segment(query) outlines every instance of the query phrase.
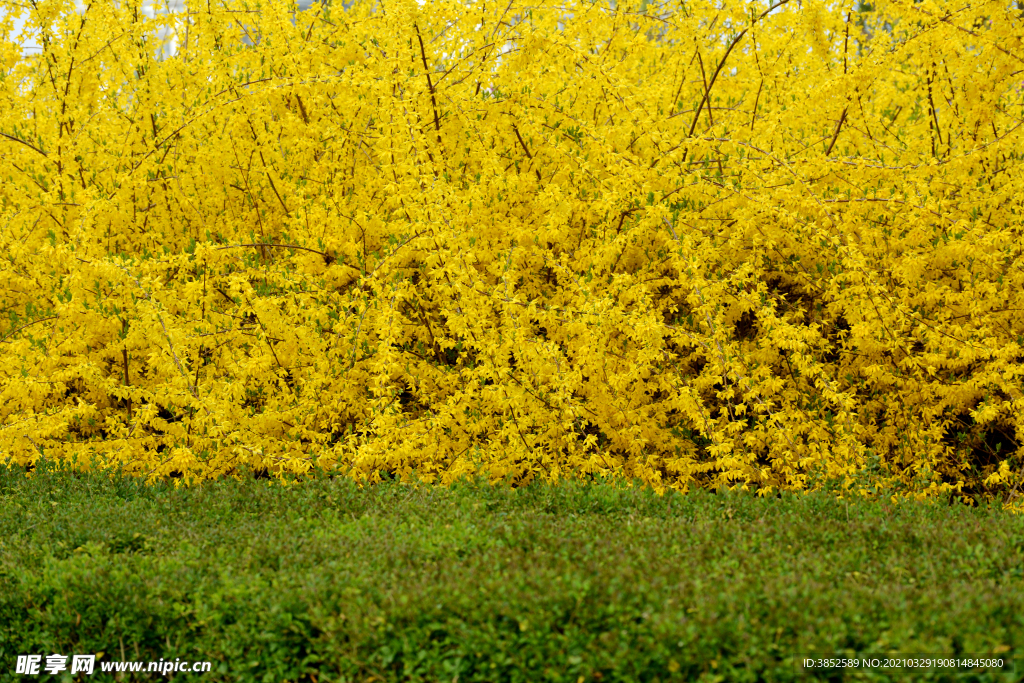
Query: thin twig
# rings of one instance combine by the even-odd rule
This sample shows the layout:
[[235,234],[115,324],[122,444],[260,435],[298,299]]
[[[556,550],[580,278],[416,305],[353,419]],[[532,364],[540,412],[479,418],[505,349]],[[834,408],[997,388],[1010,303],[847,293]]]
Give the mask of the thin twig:
[[0,343],[2,343],[11,337],[15,335],[21,331],[37,323],[59,318],[59,316],[55,315],[36,320],[28,323],[11,332],[2,339],[0,339]]

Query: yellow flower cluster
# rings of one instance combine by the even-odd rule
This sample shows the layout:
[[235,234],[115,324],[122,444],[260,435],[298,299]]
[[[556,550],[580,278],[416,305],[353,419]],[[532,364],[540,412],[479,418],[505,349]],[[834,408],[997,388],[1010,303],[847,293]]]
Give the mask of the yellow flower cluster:
[[[856,494],[882,485],[915,496],[1008,493],[1021,484],[1019,439],[1024,438],[1024,283],[1019,68],[1021,26],[996,1],[954,13],[949,1],[876,2],[872,12],[840,12],[820,0],[762,3],[552,2],[469,5],[454,0],[362,2],[345,11],[317,6],[296,23],[282,0],[262,2],[259,14],[239,0],[192,9],[176,56],[156,62],[136,2],[99,2],[76,14],[68,0],[50,0],[29,13],[45,44],[41,60],[18,63],[8,18],[0,26],[0,246],[0,458],[27,465],[43,455],[189,482],[229,475],[244,463],[276,473],[305,471],[315,463],[373,480],[383,471],[445,483],[475,471],[519,481],[615,471],[658,487],[735,486],[769,492],[832,485]],[[236,13],[247,10],[263,37],[256,46],[238,47]],[[20,2],[1,0],[5,16],[21,12]]]

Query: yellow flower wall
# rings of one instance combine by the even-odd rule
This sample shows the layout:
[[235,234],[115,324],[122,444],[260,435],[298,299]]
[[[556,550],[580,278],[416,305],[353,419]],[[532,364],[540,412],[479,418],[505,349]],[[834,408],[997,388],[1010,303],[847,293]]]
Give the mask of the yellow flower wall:
[[[372,480],[383,471],[445,483],[475,471],[522,481],[615,471],[661,488],[728,485],[768,492],[835,484],[855,494],[881,484],[918,497],[957,493],[1019,500],[1024,330],[1020,76],[1024,20],[998,3],[878,2],[871,13],[842,10],[819,2],[558,4],[358,3],[347,11],[318,8],[293,24],[283,2],[217,3],[190,12],[188,38],[173,58],[154,60],[137,6],[98,1],[80,15],[52,0],[30,14],[45,39],[42,59],[20,63],[7,19],[0,90],[0,306],[0,458],[25,465],[44,455],[190,483],[234,473],[243,462],[276,473],[306,471],[314,462]],[[265,36],[255,47],[236,47],[238,11]]]

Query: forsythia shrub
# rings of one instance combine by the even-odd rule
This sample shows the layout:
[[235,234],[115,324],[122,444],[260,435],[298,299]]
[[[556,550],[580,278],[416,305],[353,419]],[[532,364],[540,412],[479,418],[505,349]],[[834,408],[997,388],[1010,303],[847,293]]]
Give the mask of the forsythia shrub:
[[[518,481],[614,471],[663,487],[736,486],[767,492],[837,484],[853,494],[881,484],[909,495],[1011,496],[1022,481],[1019,443],[1024,431],[1024,269],[1021,70],[1024,22],[1001,2],[876,2],[872,11],[844,11],[816,0],[710,3],[477,3],[401,0],[303,12],[293,24],[287,3],[227,1],[190,8],[177,55],[157,61],[150,35],[174,17],[143,18],[138,2],[102,0],[75,14],[71,0],[46,0],[27,12],[45,47],[39,59],[20,61],[10,22],[21,4],[4,0],[0,129],[0,297],[7,320],[0,329],[0,457],[24,466],[42,455],[189,483],[234,473],[243,463],[278,474],[307,471],[314,462],[373,479],[386,472],[446,483],[477,470]],[[242,48],[240,11],[261,38]]]

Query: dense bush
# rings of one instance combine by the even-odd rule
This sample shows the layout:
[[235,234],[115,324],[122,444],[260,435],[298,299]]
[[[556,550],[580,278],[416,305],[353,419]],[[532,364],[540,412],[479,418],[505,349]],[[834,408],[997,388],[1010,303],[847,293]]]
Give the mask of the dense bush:
[[[1024,632],[1024,518],[990,505],[971,507],[912,501],[842,501],[823,492],[756,497],[752,492],[700,490],[659,495],[639,482],[601,481],[492,485],[485,479],[464,479],[449,488],[389,481],[371,485],[326,476],[285,487],[266,481],[220,481],[179,488],[92,473],[54,473],[44,461],[31,478],[20,468],[0,468],[0,658],[0,682],[26,680],[8,668],[21,654],[100,654],[92,681],[114,681],[101,664],[159,661],[211,662],[203,681],[521,681],[720,681],[1020,681],[1017,657]],[[984,658],[1001,662],[995,666],[878,666],[806,669],[801,662],[815,655],[832,658]]]
[[[249,465],[276,474],[332,464],[357,477],[418,475],[445,484],[477,471],[522,482],[615,471],[662,489],[733,485],[763,492],[831,485],[858,492],[884,483],[908,494],[1010,498],[1019,486],[1024,337],[1018,63],[1021,23],[1000,3],[876,3],[872,11],[839,13],[818,1],[727,7],[697,1],[673,13],[652,3],[578,6],[571,16],[546,0],[527,7],[399,0],[375,11],[366,2],[293,23],[283,2],[264,2],[255,21],[264,38],[241,49],[227,9],[196,10],[177,57],[156,62],[135,4],[95,3],[81,16],[55,0],[29,14],[43,34],[44,54],[0,83],[2,140],[0,304],[10,317],[0,343],[0,457],[24,466],[45,454],[94,466],[121,464],[152,479],[214,479]],[[863,31],[887,21],[892,33]],[[4,27],[5,60],[14,49]]]

